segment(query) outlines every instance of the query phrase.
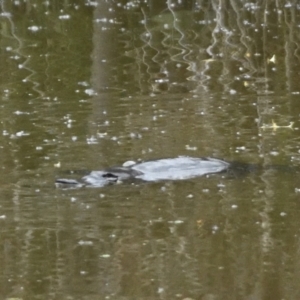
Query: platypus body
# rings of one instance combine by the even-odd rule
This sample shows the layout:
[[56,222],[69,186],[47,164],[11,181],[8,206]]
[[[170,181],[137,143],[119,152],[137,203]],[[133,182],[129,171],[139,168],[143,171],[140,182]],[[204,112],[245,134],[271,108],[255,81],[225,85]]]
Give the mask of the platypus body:
[[113,167],[98,171],[93,171],[79,180],[67,179],[56,179],[56,184],[59,186],[71,186],[78,187],[88,185],[86,186],[102,187],[107,185],[125,181],[136,180],[147,182],[153,182],[167,180],[183,180],[218,173],[226,173],[235,176],[242,173],[249,172],[259,167],[253,165],[249,165],[241,163],[231,163],[219,159],[207,157],[202,158],[186,157],[178,157],[176,158],[169,158],[137,163],[131,162],[124,163],[124,165],[120,167]]

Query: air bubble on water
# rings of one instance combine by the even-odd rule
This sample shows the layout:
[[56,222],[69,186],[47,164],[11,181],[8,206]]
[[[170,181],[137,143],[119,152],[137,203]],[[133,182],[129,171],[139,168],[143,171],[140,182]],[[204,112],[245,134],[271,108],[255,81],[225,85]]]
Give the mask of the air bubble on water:
[[27,136],[30,134],[23,131],[20,131],[16,133],[15,136],[18,137]]
[[105,138],[103,137],[107,136],[107,132],[103,133],[97,133],[97,136],[100,138]]
[[58,17],[60,20],[67,20],[71,18],[71,16],[67,14],[66,15],[62,15]]
[[164,186],[162,186],[161,189],[162,192],[164,192],[168,189]]
[[97,92],[92,89],[87,89],[83,91],[85,92],[85,93],[90,96],[97,95]]
[[88,241],[80,240],[78,243],[79,245],[84,246],[90,246],[94,244],[92,241]]
[[78,85],[86,87],[89,86],[88,82],[84,81],[80,82],[78,82]]
[[24,114],[29,115],[29,113],[28,112],[16,111],[15,110],[14,114],[19,115],[23,115]]
[[173,221],[168,221],[169,224],[182,224],[185,222],[182,220],[177,220]]
[[198,148],[194,146],[187,145],[185,146],[186,150],[195,151],[198,149]]
[[89,144],[97,144],[98,143],[97,139],[93,136],[91,136],[91,137],[86,139],[88,145]]
[[33,31],[31,32],[36,32],[42,28],[38,26],[31,26],[27,28],[29,29],[27,30]]
[[101,255],[100,256],[100,257],[104,258],[108,258],[112,255],[108,254],[103,254]]
[[213,225],[211,229],[214,231],[216,231],[220,229],[218,225]]
[[9,18],[13,15],[11,13],[7,12],[4,12],[0,13],[1,18],[2,17],[5,17]]
[[107,23],[108,21],[108,19],[106,18],[102,18],[100,19],[99,18],[95,19],[95,22],[98,23]]
[[97,1],[93,1],[90,0],[86,1],[85,5],[87,6],[91,6],[96,7],[98,6],[98,2]]

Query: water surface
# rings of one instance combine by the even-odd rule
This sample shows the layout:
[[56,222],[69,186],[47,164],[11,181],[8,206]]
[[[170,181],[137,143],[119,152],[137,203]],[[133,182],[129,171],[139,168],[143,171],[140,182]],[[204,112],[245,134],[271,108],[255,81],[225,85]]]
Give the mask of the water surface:
[[[1,155],[0,252],[0,291],[1,299],[264,299],[299,299],[299,184],[298,173],[263,167],[271,164],[300,167],[299,124],[299,6],[282,1],[250,2],[188,1],[182,4],[158,1],[139,2],[71,1],[30,1],[0,2],[1,46],[0,102],[2,134],[0,138]],[[143,161],[180,155],[199,157],[208,156],[227,160],[254,163],[263,166],[258,172],[229,178],[216,175],[180,181],[114,185],[102,188],[56,189],[54,179],[75,169],[79,174],[123,163],[128,160]]]

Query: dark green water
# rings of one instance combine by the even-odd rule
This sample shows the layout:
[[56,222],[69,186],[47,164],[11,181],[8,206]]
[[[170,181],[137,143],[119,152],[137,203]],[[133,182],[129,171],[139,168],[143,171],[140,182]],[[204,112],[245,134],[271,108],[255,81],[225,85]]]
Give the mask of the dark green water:
[[94,170],[121,164],[128,160],[145,160],[182,155],[206,156],[265,165],[278,164],[300,167],[299,116],[300,112],[299,63],[299,6],[280,1],[250,2],[186,1],[181,4],[161,1],[136,2],[92,1],[4,1],[0,2],[0,96],[2,134],[0,138],[1,163],[0,192],[0,299],[201,299],[205,300],[244,299],[300,299],[299,248],[300,184],[297,174],[264,168],[259,172],[238,178],[223,178],[219,175],[185,181],[114,185],[103,188],[59,189],[54,186],[54,178],[70,170]]

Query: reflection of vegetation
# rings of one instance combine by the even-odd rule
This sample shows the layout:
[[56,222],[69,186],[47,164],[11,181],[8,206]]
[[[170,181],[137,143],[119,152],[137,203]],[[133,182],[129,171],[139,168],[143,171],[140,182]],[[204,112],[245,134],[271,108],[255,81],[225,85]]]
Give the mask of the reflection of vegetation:
[[175,29],[174,34],[178,33],[178,29],[185,31],[191,30],[194,24],[193,17],[194,13],[191,11],[186,11],[182,10],[184,11],[178,11],[173,13],[169,12],[156,15],[152,18],[151,19],[154,23],[152,30],[161,31],[165,31]]
[[[91,28],[90,13],[83,9],[79,15],[71,6],[66,6],[54,1],[50,7],[40,4],[36,5],[21,3],[15,6],[9,1],[2,1],[1,32],[0,44],[2,49],[1,60],[2,71],[0,75],[0,82],[2,97],[6,99],[2,119],[9,137],[25,129],[30,133],[30,143],[21,144],[20,155],[18,159],[25,168],[35,168],[39,162],[38,157],[44,158],[48,150],[35,152],[36,147],[41,147],[45,140],[50,141],[59,137],[61,131],[53,125],[59,123],[59,118],[69,114],[78,114],[82,105],[79,101],[83,95],[82,91],[87,88],[78,84],[90,77],[90,55],[92,47],[90,39],[85,42],[83,38],[90,35]],[[36,152],[35,160],[25,159]],[[68,13],[63,14],[61,10],[67,8]],[[69,16],[65,19],[60,17],[65,15]],[[84,113],[78,118],[85,118]],[[6,118],[13,114],[14,118]],[[46,149],[51,149],[50,144]]]
[[[133,32],[141,36],[141,40],[137,42],[138,38],[132,39],[134,44],[128,41],[126,55],[134,57],[139,71],[136,75],[141,79],[141,91],[145,92],[147,84],[148,91],[172,91],[174,86],[185,86],[186,90],[193,91],[197,93],[216,89],[228,92],[232,91],[265,94],[272,92],[281,93],[288,87],[289,92],[297,91],[295,76],[297,76],[296,68],[299,63],[297,52],[299,42],[296,33],[296,20],[290,19],[292,11],[296,15],[296,6],[283,6],[279,2],[266,4],[259,7],[255,5],[243,5],[235,1],[220,6],[216,1],[212,1],[210,5],[206,6],[200,1],[193,11],[177,10],[167,7],[162,13],[151,16],[145,14],[140,15],[143,21],[139,28],[135,28]],[[209,59],[218,60],[222,66],[218,72],[211,71],[210,66],[205,63]],[[282,90],[282,85],[284,81],[280,80],[279,84],[274,83],[280,78],[285,78],[287,83]],[[274,63],[271,58],[277,56],[278,60]],[[291,61],[294,52],[296,61]],[[287,22],[282,22],[285,17]],[[278,19],[278,15],[283,17]]]

